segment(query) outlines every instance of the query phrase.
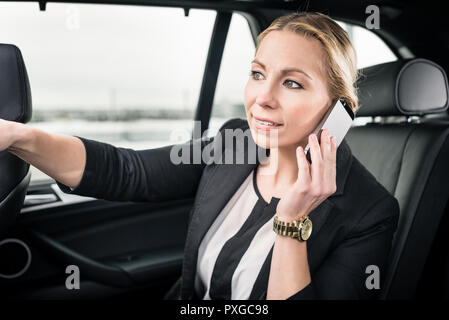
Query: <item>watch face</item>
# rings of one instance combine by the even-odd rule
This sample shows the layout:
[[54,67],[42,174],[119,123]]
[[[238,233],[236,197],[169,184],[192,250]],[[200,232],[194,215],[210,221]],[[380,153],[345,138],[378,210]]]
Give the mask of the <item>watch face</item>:
[[301,229],[301,234],[300,232],[301,239],[305,241],[306,240],[309,238],[312,232],[312,222],[311,220],[307,218],[302,223],[303,227]]

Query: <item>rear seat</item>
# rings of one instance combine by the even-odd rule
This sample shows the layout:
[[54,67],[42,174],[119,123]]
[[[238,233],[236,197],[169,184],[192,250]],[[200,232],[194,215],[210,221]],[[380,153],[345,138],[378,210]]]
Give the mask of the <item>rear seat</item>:
[[[348,133],[346,139],[353,153],[398,200],[400,207],[399,225],[394,237],[388,270],[380,270],[385,276],[381,294],[382,299],[408,299],[414,297],[421,274],[449,196],[449,123],[445,121],[428,119],[421,121],[426,115],[447,113],[449,98],[447,75],[440,66],[426,59],[407,59],[376,65],[361,70],[362,76],[358,82],[360,105],[355,123]],[[370,122],[363,125],[356,125],[360,117],[372,117]]]

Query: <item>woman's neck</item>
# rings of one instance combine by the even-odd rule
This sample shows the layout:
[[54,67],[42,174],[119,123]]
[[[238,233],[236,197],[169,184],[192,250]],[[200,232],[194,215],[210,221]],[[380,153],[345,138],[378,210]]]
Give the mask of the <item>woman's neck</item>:
[[266,163],[259,165],[259,174],[266,175],[274,190],[281,190],[292,185],[298,179],[298,168],[296,152],[296,147],[303,144],[298,145],[293,145],[285,147],[270,148],[270,152]]

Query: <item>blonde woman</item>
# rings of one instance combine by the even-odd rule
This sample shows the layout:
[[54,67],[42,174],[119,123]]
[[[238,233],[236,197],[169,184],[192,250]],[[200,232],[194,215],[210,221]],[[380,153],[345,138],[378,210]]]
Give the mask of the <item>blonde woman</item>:
[[[345,139],[338,147],[327,130],[323,130],[320,143],[312,132],[325,112],[339,99],[344,98],[354,113],[358,107],[357,93],[354,85],[357,79],[356,54],[346,32],[328,16],[320,13],[293,13],[278,18],[259,35],[256,52],[244,94],[246,119],[235,118],[226,122],[212,140],[193,139],[184,144],[136,151],[84,138],[52,134],[14,122],[0,121],[0,150],[7,150],[52,176],[64,192],[118,201],[163,201],[195,196],[195,203],[191,211],[184,253],[182,276],[165,298],[187,299],[363,299],[376,297],[384,274],[393,235],[397,225],[399,210],[398,202],[353,155]],[[174,163],[173,147],[192,147],[213,147],[214,152],[199,163]],[[266,160],[253,163],[219,163],[206,160],[235,153],[246,157],[253,146],[268,153]],[[227,130],[249,133],[247,148],[243,149],[216,144],[226,139]],[[288,234],[275,231],[281,223],[290,223],[293,231]],[[380,279],[368,279],[367,270],[377,270]],[[305,158],[304,147],[310,144],[311,164]]]

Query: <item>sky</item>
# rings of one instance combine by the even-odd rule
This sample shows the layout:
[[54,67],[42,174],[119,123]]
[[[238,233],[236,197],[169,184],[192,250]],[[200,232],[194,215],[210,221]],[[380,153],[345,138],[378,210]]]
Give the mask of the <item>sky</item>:
[[154,7],[97,5],[80,5],[47,3],[47,11],[39,11],[37,3],[1,4],[0,5],[0,42],[16,44],[21,50],[28,72],[32,89],[33,103],[37,108],[107,108],[111,106],[146,106],[150,105],[179,108],[195,108],[201,83],[215,15],[215,11],[206,10],[190,10],[190,17],[185,17],[183,9]]

